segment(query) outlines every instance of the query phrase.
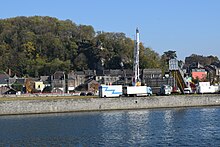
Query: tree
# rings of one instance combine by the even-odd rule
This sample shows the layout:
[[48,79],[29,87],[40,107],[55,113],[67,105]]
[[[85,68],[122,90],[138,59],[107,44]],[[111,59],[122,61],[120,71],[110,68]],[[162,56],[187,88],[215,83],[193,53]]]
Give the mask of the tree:
[[81,40],[92,40],[94,38],[95,34],[94,28],[92,26],[80,25],[79,24],[78,29],[79,33],[78,31],[79,39]]
[[[63,71],[90,69],[97,70],[108,68],[121,68],[119,63],[123,62],[125,70],[133,67],[133,57],[134,41],[123,33],[119,32],[104,32],[102,31],[96,34],[93,27],[89,25],[77,25],[70,20],[58,20],[57,18],[49,17],[33,16],[35,17],[18,17],[0,20],[0,70],[6,71],[9,67],[15,75],[15,73],[19,76],[32,76],[49,75],[58,70],[65,70]],[[151,49],[146,48],[141,44],[140,58],[141,68],[151,68],[158,67],[158,54]]]
[[34,89],[34,82],[31,78],[27,78],[25,82],[26,92],[28,93],[32,93]]
[[161,68],[163,73],[167,71],[168,71],[169,67],[169,60],[172,59],[177,58],[176,51],[169,50],[169,51],[164,52],[164,53],[161,57],[161,62],[160,60],[161,66]]
[[17,82],[14,83],[10,86],[17,91],[23,91],[23,85]]
[[185,64],[188,65],[189,65],[195,62],[196,63],[198,63],[204,66],[207,65],[209,65],[214,62],[219,62],[219,61],[218,57],[214,56],[206,56],[208,57],[200,55],[193,54],[190,56],[185,58]]
[[76,69],[79,70],[83,70],[88,68],[87,59],[85,55],[85,54],[82,53],[80,54],[75,58],[74,63]]
[[42,93],[50,93],[52,91],[52,87],[51,86],[47,86],[43,89]]
[[172,59],[177,58],[176,51],[169,50],[169,51],[164,52],[164,54],[167,59],[168,60]]
[[159,54],[154,51],[150,48],[143,48],[145,47],[141,45],[140,52],[140,68],[144,69],[145,68],[159,68],[160,66],[160,58]]

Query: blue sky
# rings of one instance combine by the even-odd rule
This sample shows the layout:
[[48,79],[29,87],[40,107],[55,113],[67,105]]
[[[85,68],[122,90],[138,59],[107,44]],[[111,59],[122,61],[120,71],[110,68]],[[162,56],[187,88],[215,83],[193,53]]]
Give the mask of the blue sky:
[[78,24],[92,25],[96,31],[117,32],[124,32],[129,38],[134,38],[136,26],[140,31],[140,40],[144,43],[145,47],[150,47],[161,55],[164,51],[173,50],[177,51],[178,59],[184,60],[186,56],[190,56],[191,54],[208,55],[212,55],[220,57],[220,0],[18,0],[7,0],[1,2],[0,15],[1,19],[19,16],[32,16],[36,15],[43,16],[51,16],[62,20],[69,19]]

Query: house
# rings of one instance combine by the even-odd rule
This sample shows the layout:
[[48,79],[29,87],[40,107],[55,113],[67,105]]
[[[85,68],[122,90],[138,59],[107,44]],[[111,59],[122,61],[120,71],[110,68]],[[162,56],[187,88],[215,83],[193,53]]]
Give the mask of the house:
[[10,80],[10,76],[4,72],[0,72],[0,94],[2,95],[3,94],[10,89],[9,86],[10,88],[9,82],[10,84],[9,78]]
[[119,84],[116,82],[120,80],[120,77],[124,76],[123,75],[123,71],[121,70],[116,69],[114,70],[110,69],[108,70],[102,70],[102,72],[97,73],[96,77],[95,75],[95,80],[99,82],[101,84],[108,85],[115,84]]
[[57,93],[62,93],[66,92],[66,87],[65,80],[66,82],[65,72],[61,71],[57,71],[51,76],[51,80],[52,92]]
[[25,87],[25,83],[26,79],[21,77],[17,77],[15,74],[13,77],[9,79],[9,85],[15,89],[16,90],[22,92],[20,93],[25,93],[26,92]]
[[163,85],[169,85],[173,87],[177,85],[174,85],[174,79],[171,74],[167,73],[165,74],[168,76],[163,75],[162,70],[158,68],[154,68],[152,69],[143,69],[142,72],[141,76],[142,82],[143,84],[147,84],[146,85],[151,87],[154,94],[155,93],[159,93],[160,87]]
[[2,94],[17,94],[17,91],[15,89],[11,88],[10,88],[5,92]]
[[142,79],[148,78],[152,78],[150,79],[155,78],[161,78],[162,76],[162,70],[158,68],[154,69],[143,69],[142,72],[141,76],[142,74]]
[[96,70],[84,70],[84,73],[86,80],[90,79],[94,79],[94,78],[96,75]]
[[40,81],[42,81],[45,86],[46,87],[50,87],[51,85],[51,76],[40,76]]
[[210,65],[205,66],[205,70],[207,71],[207,76],[209,80],[209,82],[210,82],[214,84],[215,83],[219,83],[220,81],[220,63],[218,62],[214,62]]
[[5,93],[9,90],[11,89],[7,86],[1,86],[0,89],[0,95],[6,94]]
[[100,85],[97,81],[91,79],[87,81],[86,81],[85,85],[86,83],[86,90],[88,91],[92,91],[90,92],[96,93],[97,92]]
[[154,69],[143,69],[142,72],[141,76],[142,82],[143,83],[151,87],[159,87],[164,84],[168,84],[168,82],[165,82],[169,79],[164,79],[162,74],[162,70],[158,68],[158,69],[156,68]]
[[33,93],[38,92],[35,88],[35,82],[40,80],[38,78],[34,78],[28,77],[30,78],[26,78],[25,81],[24,86],[25,84],[26,93]]
[[67,83],[67,89],[68,87],[67,92],[69,93],[70,92],[74,92],[75,88],[79,85],[76,85],[76,78],[77,80],[75,73],[76,72],[71,71],[73,72],[68,73],[67,78],[68,76]]
[[0,87],[9,86],[9,82],[10,76],[4,72],[1,72],[0,75]]
[[94,70],[85,70],[83,71],[71,71],[71,72],[67,74],[67,90],[68,94],[70,92],[74,92],[77,87],[78,89],[78,90],[82,88],[84,86],[85,82],[92,79],[93,80],[96,74],[96,71]]
[[98,82],[92,79],[88,79],[90,80],[84,81],[86,82],[82,84],[75,88],[75,90],[80,91],[89,91],[95,93],[97,92],[100,85]]
[[68,72],[67,79],[68,77],[67,82],[67,88],[68,86],[67,92],[73,92],[76,88],[77,87],[85,83],[86,79],[86,76],[84,71],[71,71],[69,74]]
[[45,87],[44,83],[42,82],[44,81],[35,81],[35,90],[40,91],[38,92],[42,92]]
[[204,66],[198,62],[192,62],[192,63],[188,65],[189,66],[185,68],[187,68],[187,73],[190,75],[194,69],[204,69]]
[[207,77],[207,71],[204,69],[192,69],[191,75],[193,79],[198,79],[200,81],[205,81]]
[[210,83],[217,83],[216,70],[215,66],[211,65],[207,65],[204,67],[207,72],[207,78]]
[[123,76],[124,78],[123,77],[125,85],[128,85],[132,83],[132,79],[134,75],[133,70],[129,69],[125,69],[123,70],[124,74]]

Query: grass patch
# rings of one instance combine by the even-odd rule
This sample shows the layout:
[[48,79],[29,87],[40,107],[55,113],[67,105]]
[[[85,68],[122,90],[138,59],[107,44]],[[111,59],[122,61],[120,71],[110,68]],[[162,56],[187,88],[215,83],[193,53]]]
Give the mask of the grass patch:
[[52,100],[67,99],[78,99],[93,98],[98,98],[98,96],[35,96],[25,97],[20,96],[16,97],[0,97],[0,102],[3,101],[16,101],[31,100]]

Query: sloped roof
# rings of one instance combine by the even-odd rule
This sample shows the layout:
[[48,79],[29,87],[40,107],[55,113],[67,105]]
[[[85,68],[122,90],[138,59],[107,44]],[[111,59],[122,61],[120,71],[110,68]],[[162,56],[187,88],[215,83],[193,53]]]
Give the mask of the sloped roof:
[[214,62],[210,65],[213,65],[217,67],[218,68],[220,68],[220,62]]
[[50,76],[40,76],[40,80],[43,81],[50,81],[51,80]]
[[87,75],[95,75],[97,73],[93,70],[84,70],[84,74]]
[[23,84],[24,86],[25,80],[24,78],[18,78],[18,80],[17,78],[15,82],[20,83],[18,84]]
[[83,84],[95,83],[93,82],[97,83],[98,83],[98,82],[92,79],[90,79],[84,82],[86,83]]
[[215,71],[216,69],[214,65],[207,65],[206,67],[205,65],[205,70],[207,70],[209,72]]
[[53,79],[59,79],[59,80],[63,78],[64,78],[65,73],[62,71],[56,71],[53,75]]
[[15,89],[11,88],[5,92],[3,93],[6,94],[16,94],[17,91]]
[[117,76],[124,74],[123,73],[123,71],[119,69],[113,69],[115,70],[111,69],[109,70],[103,70],[103,75]]
[[143,74],[155,74],[156,73],[157,74],[161,74],[162,72],[162,70],[158,68],[155,68],[151,69],[143,69]]
[[0,94],[3,94],[10,89],[8,86],[4,86],[0,87]]
[[129,69],[125,69],[124,71],[127,77],[128,76],[133,76],[133,70]]
[[0,84],[7,84],[10,77],[8,74],[4,73],[0,73]]
[[75,71],[75,74],[78,75],[85,75],[84,71]]
[[192,69],[192,72],[206,72],[206,70],[202,68],[195,68],[197,69]]

